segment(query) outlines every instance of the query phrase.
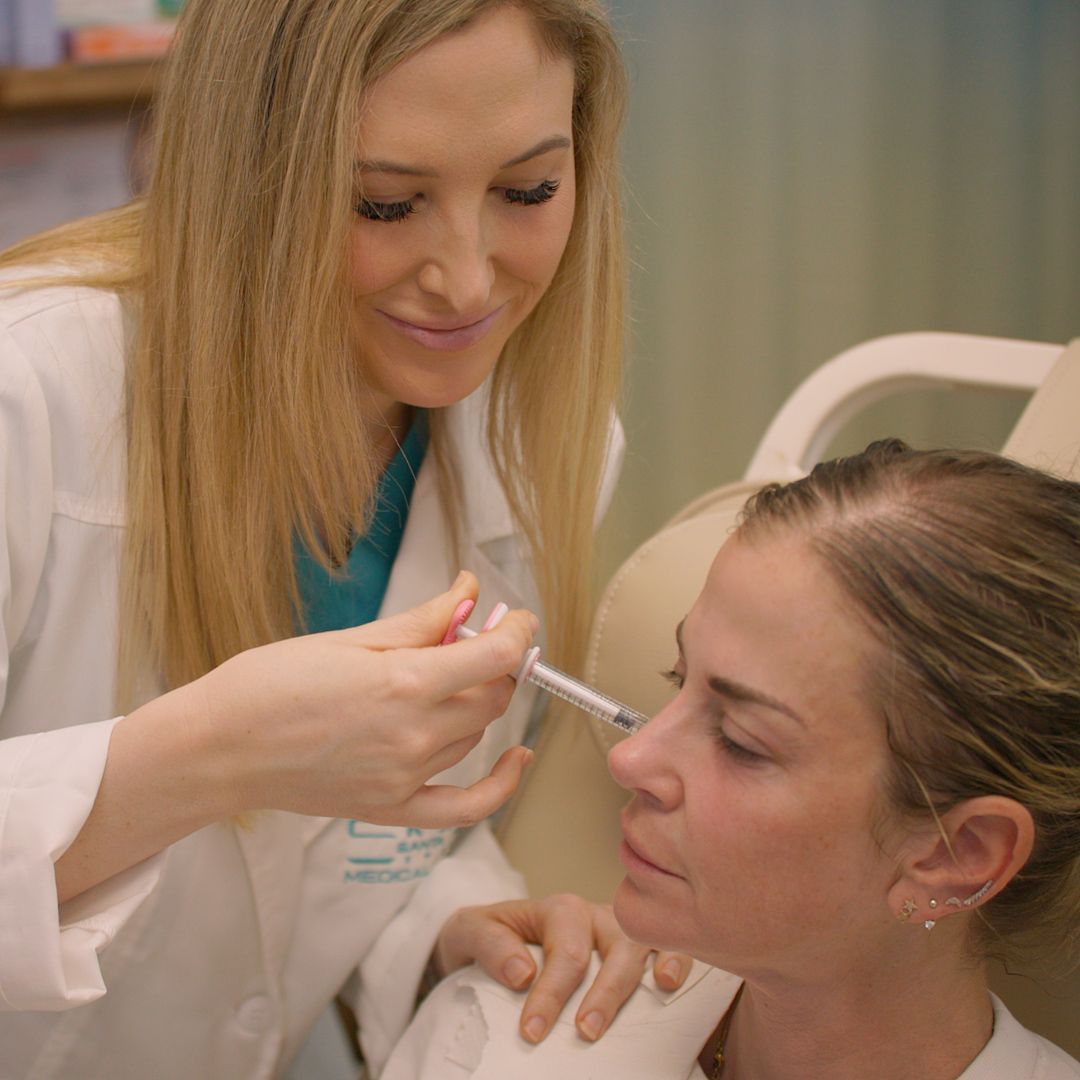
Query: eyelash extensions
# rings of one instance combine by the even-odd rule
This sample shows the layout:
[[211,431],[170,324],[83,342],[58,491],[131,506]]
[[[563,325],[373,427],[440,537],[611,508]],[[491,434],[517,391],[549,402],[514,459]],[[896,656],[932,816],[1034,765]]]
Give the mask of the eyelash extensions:
[[[355,211],[359,216],[368,220],[388,223],[403,221],[417,211],[412,200],[389,202],[380,202],[362,198],[356,202]],[[547,202],[553,198],[561,183],[557,180],[544,180],[535,187],[528,189],[505,188],[503,192],[505,201],[509,204],[526,207],[539,205]]]
[[510,203],[525,206],[533,206],[549,201],[559,188],[559,180],[543,180],[540,184],[531,189],[522,189],[506,188],[504,192],[506,201]]

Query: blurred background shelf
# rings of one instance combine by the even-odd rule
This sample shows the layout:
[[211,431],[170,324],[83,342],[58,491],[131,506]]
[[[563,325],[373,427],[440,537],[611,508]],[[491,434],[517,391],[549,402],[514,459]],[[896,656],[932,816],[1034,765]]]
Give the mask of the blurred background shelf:
[[147,103],[154,93],[161,65],[151,62],[126,62],[111,64],[64,64],[49,68],[0,68],[0,116],[44,109],[86,109]]

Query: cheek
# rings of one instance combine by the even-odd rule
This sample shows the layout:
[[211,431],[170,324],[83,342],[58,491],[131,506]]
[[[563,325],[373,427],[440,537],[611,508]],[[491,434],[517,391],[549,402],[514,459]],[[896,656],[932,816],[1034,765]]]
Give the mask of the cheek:
[[564,253],[572,229],[575,205],[572,189],[564,199],[561,192],[555,201],[538,212],[515,210],[506,227],[500,262],[505,271],[519,280],[546,287],[554,276]]
[[349,250],[349,281],[353,294],[358,297],[376,294],[392,286],[408,274],[410,256],[401,236],[394,237],[395,223],[384,224],[378,222],[375,228],[356,227]]

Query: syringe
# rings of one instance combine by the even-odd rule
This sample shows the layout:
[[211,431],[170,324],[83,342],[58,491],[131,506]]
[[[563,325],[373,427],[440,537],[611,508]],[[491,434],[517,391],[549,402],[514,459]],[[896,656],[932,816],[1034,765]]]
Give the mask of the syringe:
[[[527,652],[524,660],[514,677],[519,682],[523,679],[588,713],[613,725],[627,733],[633,733],[648,721],[647,717],[579,680],[539,659],[540,649],[534,646]],[[455,634],[458,639],[477,636],[477,631],[463,625],[456,627]]]

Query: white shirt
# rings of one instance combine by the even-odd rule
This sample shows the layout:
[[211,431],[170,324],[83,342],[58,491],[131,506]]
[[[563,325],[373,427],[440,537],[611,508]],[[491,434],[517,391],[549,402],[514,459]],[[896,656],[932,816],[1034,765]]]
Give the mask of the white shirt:
[[[590,973],[563,1011],[548,1037],[536,1047],[525,1042],[518,1033],[523,995],[506,989],[475,967],[466,968],[443,981],[425,1001],[389,1061],[379,1080],[628,1080],[703,1080],[705,1074],[697,1063],[700,1052],[740,986],[740,978],[696,962],[681,990],[666,993],[658,988],[649,973],[600,1040],[592,1044],[579,1037],[573,1023],[579,1004],[600,965],[594,956]],[[1057,1046],[1024,1028],[993,994],[994,1031],[986,1046],[957,1080],[1078,1080],[1080,1065]]]
[[[365,1053],[376,1070],[408,1021],[421,971],[444,919],[458,906],[522,895],[523,885],[484,826],[472,831],[449,860],[443,857],[456,839],[450,831],[373,828],[360,823],[266,811],[247,830],[230,823],[211,825],[57,909],[53,864],[78,834],[96,798],[112,728],[120,539],[124,523],[122,391],[124,343],[130,328],[115,294],[64,286],[0,297],[0,707],[0,1078],[244,1080],[280,1075],[328,1001],[360,964],[356,987]],[[464,476],[465,566],[477,573],[485,601],[536,606],[533,584],[501,490],[482,446],[484,390],[449,411]],[[410,514],[380,614],[401,611],[445,589],[457,572],[438,502],[436,471],[429,455],[417,478]],[[525,687],[466,759],[439,780],[467,785],[486,773],[504,748],[521,740],[533,698]],[[609,499],[623,443],[616,424],[602,502]]]

